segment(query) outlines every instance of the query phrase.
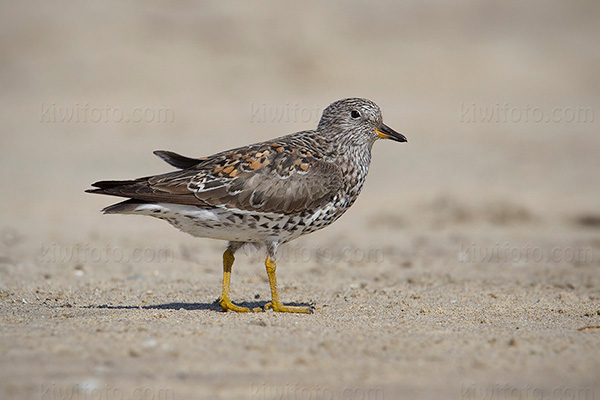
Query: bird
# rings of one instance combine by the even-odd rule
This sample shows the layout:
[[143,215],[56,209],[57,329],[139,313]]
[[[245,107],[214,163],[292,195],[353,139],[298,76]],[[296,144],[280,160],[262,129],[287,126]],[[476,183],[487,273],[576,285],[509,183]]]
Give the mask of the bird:
[[[96,182],[85,192],[128,198],[101,210],[105,214],[145,215],[161,219],[191,236],[226,240],[228,244],[223,254],[223,283],[221,296],[216,301],[223,311],[246,312],[259,312],[271,309],[275,312],[313,313],[313,305],[286,305],[280,299],[277,287],[276,268],[278,247],[299,237],[322,229],[336,221],[353,205],[363,186],[369,169],[373,144],[381,138],[399,142],[407,142],[407,138],[383,123],[381,109],[371,100],[360,98],[346,98],[332,103],[324,109],[316,129],[297,132],[266,141],[232,149],[202,158],[190,158],[170,151],[158,150],[153,153],[177,170],[171,172],[129,180],[109,180]],[[271,292],[271,300],[262,307],[249,308],[233,303],[230,296],[231,273],[236,251],[247,244],[266,249],[265,265]]]

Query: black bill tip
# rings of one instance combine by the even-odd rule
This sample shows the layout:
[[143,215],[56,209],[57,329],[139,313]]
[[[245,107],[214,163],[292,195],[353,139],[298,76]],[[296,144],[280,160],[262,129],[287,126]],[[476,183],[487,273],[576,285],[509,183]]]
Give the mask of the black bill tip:
[[390,139],[399,142],[407,142],[407,138],[403,135],[402,134],[395,131],[386,125],[382,123],[376,131],[379,137],[385,139]]

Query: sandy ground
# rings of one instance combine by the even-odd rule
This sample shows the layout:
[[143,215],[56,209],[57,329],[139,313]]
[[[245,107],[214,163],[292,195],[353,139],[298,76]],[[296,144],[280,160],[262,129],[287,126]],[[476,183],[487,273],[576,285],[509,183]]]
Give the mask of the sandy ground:
[[[413,2],[299,4],[259,3],[59,2],[3,2],[0,6],[0,109],[0,215],[0,399],[600,399],[600,187],[599,183],[600,58],[597,2]],[[347,96],[369,97],[382,107],[386,123],[409,137],[409,144],[377,143],[368,181],[356,205],[336,225],[283,246],[277,272],[284,301],[315,305],[313,315],[237,314],[220,312],[213,304],[220,291],[222,242],[188,237],[161,221],[138,217],[103,216],[97,211],[112,200],[82,193],[94,180],[136,177],[170,170],[150,152],[165,148],[195,157],[315,126],[323,106]],[[270,298],[261,253],[238,256],[233,273],[233,300],[262,306]]]

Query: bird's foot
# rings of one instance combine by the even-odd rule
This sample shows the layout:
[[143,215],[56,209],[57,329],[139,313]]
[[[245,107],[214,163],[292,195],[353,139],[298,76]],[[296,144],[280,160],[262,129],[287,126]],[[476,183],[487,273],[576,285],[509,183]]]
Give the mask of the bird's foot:
[[280,302],[269,302],[263,306],[264,310],[273,309],[274,313],[275,312],[300,313],[311,314],[315,311],[313,306],[295,306],[285,305]]
[[221,305],[223,312],[232,311],[240,313],[257,312],[263,312],[264,310],[263,309],[259,307],[251,309],[247,307],[243,307],[235,304],[229,299],[218,298],[216,302],[217,303]]

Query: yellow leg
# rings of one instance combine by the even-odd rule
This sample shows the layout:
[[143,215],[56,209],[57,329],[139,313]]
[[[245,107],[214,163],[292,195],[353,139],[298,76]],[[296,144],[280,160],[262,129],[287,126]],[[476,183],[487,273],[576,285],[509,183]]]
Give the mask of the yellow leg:
[[232,250],[229,248],[223,253],[223,289],[221,297],[218,300],[223,310],[224,311],[247,312],[258,312],[263,310],[260,308],[251,309],[246,307],[242,307],[235,304],[230,300],[230,287],[231,271],[235,258]]
[[265,310],[272,308],[276,312],[304,313],[312,313],[313,311],[312,307],[304,306],[290,306],[284,305],[280,300],[278,295],[276,277],[275,273],[276,269],[276,263],[268,255],[265,262],[267,274],[269,278],[270,286],[272,297],[272,301],[268,303],[264,306]]

